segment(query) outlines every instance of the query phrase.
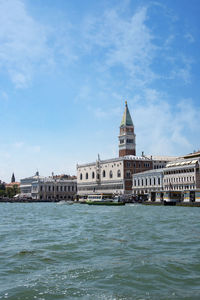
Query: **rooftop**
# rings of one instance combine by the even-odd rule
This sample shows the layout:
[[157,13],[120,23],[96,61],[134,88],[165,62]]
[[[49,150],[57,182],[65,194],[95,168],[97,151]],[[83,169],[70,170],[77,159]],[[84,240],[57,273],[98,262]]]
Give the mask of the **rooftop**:
[[190,165],[194,165],[198,162],[200,161],[197,159],[183,159],[184,158],[171,162],[167,163],[166,168],[175,167],[185,166]]
[[180,157],[176,156],[171,156],[157,155],[144,155],[148,158],[152,158],[152,160],[161,161],[173,161],[178,159]]
[[128,156],[123,156],[115,158],[104,160],[98,160],[95,162],[88,163],[84,164],[77,164],[77,168],[79,167],[83,167],[96,165],[97,161],[99,161],[99,163],[104,163],[117,162],[127,160],[138,161],[136,160],[145,161],[151,161],[151,159],[146,157],[141,156],[127,155]]
[[200,157],[200,150],[196,151],[195,151],[192,153],[185,155],[184,158],[191,158],[196,157]]

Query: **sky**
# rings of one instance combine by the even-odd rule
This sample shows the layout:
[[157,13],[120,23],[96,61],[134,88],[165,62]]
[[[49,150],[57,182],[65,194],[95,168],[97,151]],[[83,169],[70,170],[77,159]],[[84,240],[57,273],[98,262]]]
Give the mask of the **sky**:
[[76,174],[76,165],[96,161],[98,153],[101,159],[118,157],[118,142],[119,128],[125,106],[126,99],[134,123],[136,136],[136,154],[140,155],[143,150],[145,154],[160,155],[183,155],[200,149],[200,130],[199,126],[200,104],[200,0],[194,0],[143,0],[103,0],[99,1],[87,0],[0,0],[0,180],[10,182],[13,171],[17,181],[25,177],[34,175],[37,170],[44,176],[49,176],[53,172],[57,174]]

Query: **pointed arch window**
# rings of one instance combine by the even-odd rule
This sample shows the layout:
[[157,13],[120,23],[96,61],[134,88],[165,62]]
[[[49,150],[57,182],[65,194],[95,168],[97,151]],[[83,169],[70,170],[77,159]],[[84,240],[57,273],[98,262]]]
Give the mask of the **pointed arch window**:
[[88,173],[86,173],[86,179],[88,179]]
[[104,169],[102,175],[104,177],[106,177],[106,173]]
[[114,172],[110,171],[109,176],[111,178],[113,178],[113,173]]
[[80,180],[82,180],[82,172],[80,175]]
[[119,169],[117,172],[117,177],[121,177],[121,171]]
[[95,177],[95,173],[93,171],[92,173],[92,179],[96,178]]

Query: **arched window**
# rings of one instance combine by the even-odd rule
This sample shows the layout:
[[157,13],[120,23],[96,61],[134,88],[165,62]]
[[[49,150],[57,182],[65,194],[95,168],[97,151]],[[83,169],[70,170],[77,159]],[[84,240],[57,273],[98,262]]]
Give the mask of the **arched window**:
[[88,173],[86,173],[86,179],[88,179]]
[[109,174],[110,178],[114,177],[113,176],[113,174],[111,170]]
[[80,180],[82,180],[82,172],[80,175]]
[[117,177],[121,177],[121,171],[119,169],[117,172]]
[[106,178],[106,173],[104,169],[102,174],[104,178],[105,176]]
[[92,173],[92,179],[96,178],[95,177],[95,173],[93,171]]

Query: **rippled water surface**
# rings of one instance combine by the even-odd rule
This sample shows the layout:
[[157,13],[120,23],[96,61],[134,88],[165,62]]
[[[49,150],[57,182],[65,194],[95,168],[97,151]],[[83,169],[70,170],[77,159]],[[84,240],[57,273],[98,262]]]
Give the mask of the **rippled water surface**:
[[90,206],[77,204],[73,205],[60,205],[52,203],[30,203],[24,204],[0,203],[0,299],[26,300],[40,299],[131,299],[200,299],[200,208],[176,207],[163,207],[135,205],[127,205],[123,207]]

